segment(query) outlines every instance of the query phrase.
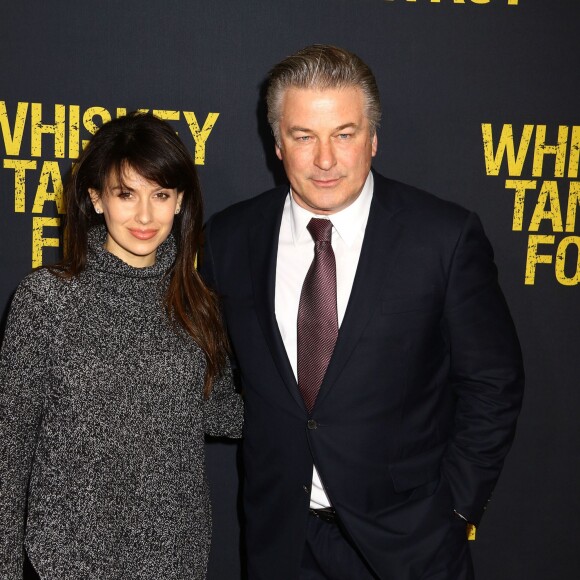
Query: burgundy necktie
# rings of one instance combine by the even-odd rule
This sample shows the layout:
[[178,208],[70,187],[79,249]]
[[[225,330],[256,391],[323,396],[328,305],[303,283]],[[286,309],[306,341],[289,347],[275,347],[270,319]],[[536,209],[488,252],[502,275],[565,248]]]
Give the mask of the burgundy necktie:
[[335,345],[338,333],[336,267],[335,256],[331,245],[332,223],[326,219],[312,218],[307,227],[315,242],[315,253],[313,261],[305,278],[300,297],[297,326],[297,362],[298,384],[308,412],[312,411]]

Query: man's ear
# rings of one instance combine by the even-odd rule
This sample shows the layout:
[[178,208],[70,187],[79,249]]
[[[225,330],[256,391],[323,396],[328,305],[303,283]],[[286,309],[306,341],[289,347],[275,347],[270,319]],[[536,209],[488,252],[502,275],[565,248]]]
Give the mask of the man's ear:
[[275,150],[277,157],[281,160],[283,160],[282,150],[280,146],[277,143],[275,146]]

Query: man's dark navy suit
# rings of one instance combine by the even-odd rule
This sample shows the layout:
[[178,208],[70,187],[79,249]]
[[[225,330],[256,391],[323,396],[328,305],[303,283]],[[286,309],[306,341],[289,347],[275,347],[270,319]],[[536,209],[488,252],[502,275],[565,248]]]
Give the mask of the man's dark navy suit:
[[477,217],[459,206],[375,174],[373,198],[357,272],[335,349],[311,416],[306,411],[279,333],[274,310],[275,275],[279,229],[287,187],[279,188],[233,206],[214,216],[207,225],[203,275],[220,296],[245,395],[246,413],[244,440],[244,503],[250,580],[297,580],[307,523],[313,461],[345,529],[379,579],[397,580],[461,578],[461,572],[454,572],[455,558],[465,546],[465,525],[452,511],[456,510],[477,525],[487,504],[512,441],[523,390],[521,354],[513,324],[498,283],[492,250]]

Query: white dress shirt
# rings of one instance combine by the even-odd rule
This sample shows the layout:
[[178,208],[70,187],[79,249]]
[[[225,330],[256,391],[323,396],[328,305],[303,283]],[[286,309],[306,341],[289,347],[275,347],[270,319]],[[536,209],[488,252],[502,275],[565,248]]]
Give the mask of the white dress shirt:
[[[357,199],[343,210],[328,216],[317,215],[296,204],[291,191],[286,199],[279,236],[277,260],[275,294],[275,314],[284,345],[295,376],[297,378],[297,320],[300,296],[303,283],[314,256],[314,242],[306,226],[312,217],[331,219],[333,225],[332,232],[332,245],[336,260],[337,288],[337,310],[339,329],[342,322],[350,295],[360,255],[365,230],[369,214],[373,191],[373,176],[370,172]],[[310,506],[314,508],[329,507],[330,502],[325,492],[318,473],[314,465]]]

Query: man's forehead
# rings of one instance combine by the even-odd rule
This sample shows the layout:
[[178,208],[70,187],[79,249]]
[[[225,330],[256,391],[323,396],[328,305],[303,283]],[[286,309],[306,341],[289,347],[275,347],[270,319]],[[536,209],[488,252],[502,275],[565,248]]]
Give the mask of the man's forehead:
[[362,92],[358,87],[348,86],[349,87],[327,88],[313,88],[291,87],[286,90],[283,96],[282,103],[282,111],[287,113],[289,108],[296,112],[302,109],[311,111],[319,109],[322,113],[327,110],[343,108],[354,112],[359,105],[362,110],[364,107],[364,96]]
[[306,87],[291,85],[285,89],[283,94],[285,98],[308,98],[312,99],[317,98],[321,98],[333,96],[351,95],[359,94],[361,98],[364,96],[361,88],[356,85],[334,86],[329,86],[323,85],[319,86],[315,85]]

